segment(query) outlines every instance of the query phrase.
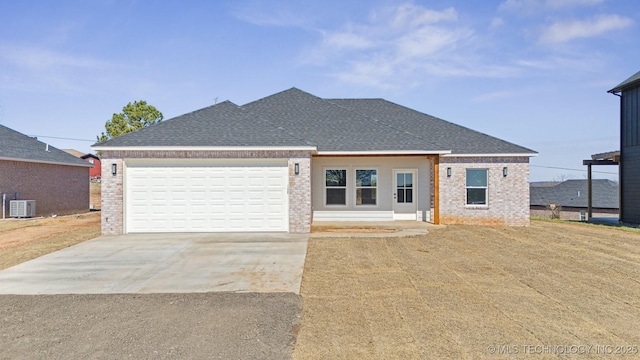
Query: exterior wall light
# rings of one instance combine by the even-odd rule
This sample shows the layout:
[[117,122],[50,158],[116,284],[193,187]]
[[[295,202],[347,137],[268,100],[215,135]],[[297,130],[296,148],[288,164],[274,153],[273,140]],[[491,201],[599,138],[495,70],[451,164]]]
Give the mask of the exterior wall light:
[[451,177],[452,173],[451,171],[451,167],[447,167],[446,171],[447,177]]
[[116,176],[115,175],[117,174],[117,164],[115,163],[114,162],[111,166],[112,175]]
[[507,177],[508,173],[508,169],[507,167],[503,167],[503,177]]
[[300,170],[299,165],[299,163],[295,163],[294,166],[294,171],[295,175],[299,175]]

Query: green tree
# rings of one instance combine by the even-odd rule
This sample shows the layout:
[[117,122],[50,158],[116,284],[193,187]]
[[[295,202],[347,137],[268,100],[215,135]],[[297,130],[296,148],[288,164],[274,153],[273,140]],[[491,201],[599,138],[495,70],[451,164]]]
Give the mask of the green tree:
[[107,121],[105,125],[106,132],[102,132],[100,136],[97,136],[97,141],[102,142],[114,138],[123,134],[138,130],[160,122],[163,120],[163,114],[153,106],[146,103],[146,101],[141,100],[126,104],[121,113],[116,114],[114,113],[111,120]]

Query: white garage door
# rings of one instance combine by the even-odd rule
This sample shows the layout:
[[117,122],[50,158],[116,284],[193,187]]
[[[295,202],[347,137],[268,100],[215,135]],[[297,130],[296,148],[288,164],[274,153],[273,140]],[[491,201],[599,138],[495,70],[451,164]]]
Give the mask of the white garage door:
[[286,162],[241,162],[227,163],[167,162],[145,163],[133,161],[126,161],[125,205],[126,211],[126,228],[128,233],[143,232],[231,232],[288,231],[288,208],[287,185],[288,170]]

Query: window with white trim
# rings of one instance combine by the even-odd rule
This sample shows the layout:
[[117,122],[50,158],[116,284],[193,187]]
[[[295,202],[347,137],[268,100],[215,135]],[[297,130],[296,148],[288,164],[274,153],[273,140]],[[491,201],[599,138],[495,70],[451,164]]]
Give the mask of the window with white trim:
[[325,205],[346,205],[347,169],[325,169]]
[[355,186],[356,194],[356,205],[377,205],[377,169],[355,169],[355,178],[356,182]]
[[485,206],[488,204],[487,200],[488,178],[488,169],[466,169],[466,205],[481,205]]

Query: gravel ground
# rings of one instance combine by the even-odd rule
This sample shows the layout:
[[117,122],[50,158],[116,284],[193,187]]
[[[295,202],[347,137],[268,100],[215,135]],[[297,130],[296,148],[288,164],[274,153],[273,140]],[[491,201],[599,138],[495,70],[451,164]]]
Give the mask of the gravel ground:
[[90,295],[14,296],[0,296],[0,359],[259,359],[289,359],[295,339],[301,308],[301,298],[297,295],[286,293],[261,294],[205,293],[200,294]]

